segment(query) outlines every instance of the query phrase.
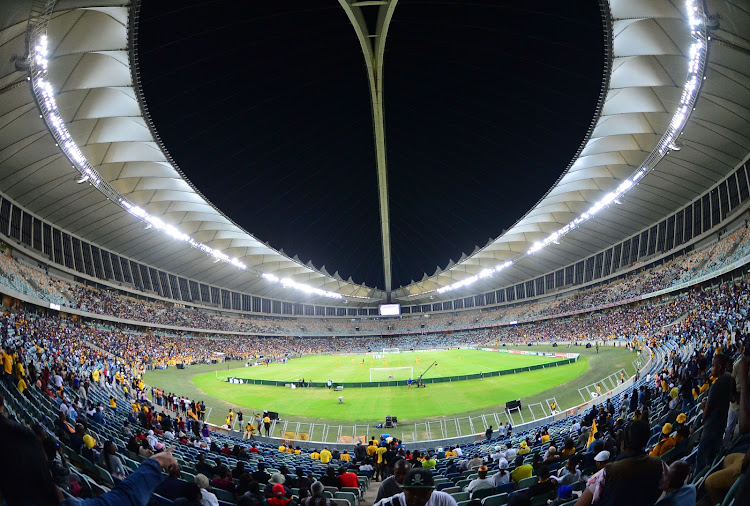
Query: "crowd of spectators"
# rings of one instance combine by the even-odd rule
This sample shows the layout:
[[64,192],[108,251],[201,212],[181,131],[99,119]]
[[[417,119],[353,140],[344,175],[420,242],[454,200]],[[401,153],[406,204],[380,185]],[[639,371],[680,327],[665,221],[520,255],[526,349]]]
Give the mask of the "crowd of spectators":
[[[276,449],[236,439],[220,439],[206,430],[187,399],[170,394],[149,400],[135,364],[128,361],[136,342],[147,361],[163,355],[175,359],[174,347],[205,358],[213,356],[209,350],[239,340],[134,334],[129,330],[82,325],[20,311],[7,311],[0,321],[3,350],[3,383],[31,401],[39,392],[51,398],[60,414],[53,427],[35,429],[43,441],[42,447],[52,480],[68,493],[81,492],[62,449],[101,466],[115,482],[117,494],[128,494],[137,478],[144,495],[130,502],[143,505],[153,491],[171,500],[214,498],[245,504],[276,506],[292,497],[292,484],[300,496],[320,497],[322,485],[341,490],[371,476],[383,479],[378,496],[382,506],[397,506],[417,492],[434,489],[438,478],[478,500],[493,494],[509,493],[508,504],[538,504],[541,497],[555,504],[604,505],[645,504],[695,506],[697,498],[716,505],[730,493],[738,504],[747,504],[750,487],[742,485],[750,452],[750,387],[744,346],[750,335],[750,321],[747,308],[750,286],[747,276],[739,281],[690,291],[669,300],[612,308],[596,318],[585,315],[560,320],[553,332],[580,332],[589,340],[593,328],[605,329],[616,337],[671,351],[658,355],[653,371],[636,387],[617,397],[609,397],[568,424],[543,427],[511,436],[510,431],[486,432],[486,442],[425,450],[410,449],[397,440],[377,440],[355,447],[350,455],[327,450],[303,450],[285,444]],[[250,338],[241,346],[251,354],[277,340],[279,354],[295,349],[288,339]],[[20,503],[11,486],[14,471],[5,469],[0,486],[8,505]],[[101,435],[107,421],[119,420],[124,448]],[[300,472],[278,465],[278,472],[267,473],[264,462],[286,454]],[[199,451],[195,462],[174,459],[169,446]],[[3,437],[22,442],[25,432],[0,420]],[[456,503],[448,492],[424,492],[425,502],[434,494],[446,506]],[[307,338],[307,349],[313,352],[330,339]],[[357,339],[346,339],[334,345],[339,348],[353,346]],[[186,481],[179,465],[188,465],[193,480]],[[134,408],[119,410],[123,397],[132,400]],[[135,470],[124,465],[134,459],[141,461]],[[413,336],[406,339],[426,340],[431,347],[430,336]],[[159,467],[167,469],[168,477],[157,476]],[[543,322],[552,331],[555,320]],[[110,402],[100,402],[102,391]],[[485,336],[502,342],[503,336]],[[232,458],[232,467],[221,456]]]
[[[652,292],[691,281],[709,274],[750,254],[750,232],[747,227],[740,227],[711,244],[655,266],[638,271],[607,283],[575,291],[568,291],[540,299],[483,310],[407,315],[397,318],[296,318],[264,317],[228,313],[206,308],[197,309],[162,301],[131,297],[123,292],[99,288],[59,279],[10,256],[0,254],[0,284],[54,303],[99,315],[188,329],[203,329],[242,333],[293,336],[340,335],[359,335],[378,332],[388,333],[409,332],[429,333],[444,330],[459,330],[505,325],[515,321],[530,321],[597,309],[616,304],[624,304]],[[540,332],[535,329],[531,332],[507,331],[508,335],[522,336],[532,334],[531,338],[538,339]],[[545,323],[538,323],[537,328],[553,338],[555,329],[547,329]],[[616,332],[618,324],[601,323],[603,338],[608,327]]]

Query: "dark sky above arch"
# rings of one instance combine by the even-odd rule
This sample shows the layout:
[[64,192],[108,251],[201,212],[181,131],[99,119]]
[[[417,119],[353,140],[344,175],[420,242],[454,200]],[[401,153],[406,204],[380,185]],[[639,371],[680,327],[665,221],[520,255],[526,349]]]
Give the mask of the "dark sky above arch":
[[[237,2],[188,0],[177,2],[142,2],[139,30],[139,54],[142,84],[150,114],[162,139],[181,169],[209,200],[252,234],[286,253],[360,283],[383,288],[383,275],[371,111],[364,63],[354,31],[336,0],[305,0]],[[492,0],[446,1],[399,0],[388,37],[384,71],[394,288],[411,282],[486,243],[520,218],[560,176],[583,140],[595,110],[603,76],[604,50],[599,5],[597,0],[514,2]]]

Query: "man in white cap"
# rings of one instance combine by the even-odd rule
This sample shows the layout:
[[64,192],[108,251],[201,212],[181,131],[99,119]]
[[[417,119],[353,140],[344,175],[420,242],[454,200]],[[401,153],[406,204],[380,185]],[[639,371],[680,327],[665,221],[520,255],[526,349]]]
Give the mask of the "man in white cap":
[[[498,445],[494,447],[494,451],[490,452],[490,457],[493,462],[496,462],[502,458],[505,458],[505,450],[503,450],[501,445]],[[507,451],[507,446],[506,449]]]
[[600,452],[596,455],[594,459],[597,470],[600,470],[605,467],[611,456],[609,451],[604,450]]
[[498,465],[498,472],[493,475],[492,478],[495,487],[509,483],[510,479],[510,473],[507,471],[509,464],[507,460],[503,458],[500,461]]
[[147,433],[147,439],[149,443],[152,448],[155,448],[158,442],[158,440],[155,436],[153,430],[149,430]]

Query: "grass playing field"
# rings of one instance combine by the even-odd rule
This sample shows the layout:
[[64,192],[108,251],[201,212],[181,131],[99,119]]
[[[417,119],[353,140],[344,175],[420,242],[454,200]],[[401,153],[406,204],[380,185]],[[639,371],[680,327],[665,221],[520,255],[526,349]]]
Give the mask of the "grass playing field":
[[[445,377],[511,369],[559,361],[559,358],[518,355],[467,349],[455,350],[412,353],[385,354],[383,359],[375,359],[372,354],[351,356],[341,355],[321,355],[300,357],[283,364],[234,369],[219,373],[219,377],[232,377],[285,381],[295,381],[303,377],[306,381],[325,382],[330,379],[334,382],[355,382],[388,381],[391,374],[394,380],[406,380],[412,371],[414,380],[434,362],[438,362],[425,377]],[[374,369],[371,378],[370,368]]]
[[[283,418],[306,422],[349,423],[368,423],[380,420],[386,414],[394,414],[403,422],[462,414],[472,415],[500,410],[506,401],[521,398],[526,405],[555,397],[562,408],[581,403],[578,388],[597,381],[621,368],[625,368],[629,375],[634,372],[632,365],[635,355],[623,348],[601,348],[600,353],[580,347],[571,350],[534,345],[533,351],[571,351],[582,354],[579,361],[569,365],[479,380],[432,384],[423,389],[396,387],[346,389],[341,393],[322,388],[292,390],[284,387],[230,384],[216,376],[229,376],[291,380],[302,378],[322,382],[328,380],[368,381],[370,356],[313,356],[293,360],[288,363],[262,367],[227,369],[227,364],[195,366],[187,370],[168,369],[147,372],[145,379],[147,383],[197,399],[202,399],[212,408],[211,421],[220,423],[229,408],[242,408],[245,414],[265,409],[279,412]],[[434,359],[439,363],[427,376],[447,376],[505,369],[514,362],[518,367],[551,359],[466,350],[438,352],[437,359],[430,354],[419,354],[420,365],[413,364],[415,376],[422,372]],[[416,361],[416,354],[405,353],[386,357],[390,367],[402,366],[401,362]],[[337,404],[338,395],[344,395],[345,404]],[[365,366],[358,365],[362,358],[366,360]]]

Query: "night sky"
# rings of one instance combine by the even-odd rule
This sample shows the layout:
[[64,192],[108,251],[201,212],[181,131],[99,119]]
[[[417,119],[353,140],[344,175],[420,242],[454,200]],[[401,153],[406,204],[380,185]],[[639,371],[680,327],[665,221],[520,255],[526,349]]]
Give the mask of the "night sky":
[[[185,0],[178,2],[143,1],[139,29],[139,56],[142,84],[150,114],[164,143],[184,173],[210,201],[251,234],[288,254],[362,284],[383,288],[383,277],[375,158],[369,93],[364,62],[356,35],[337,0],[304,0],[235,2]],[[602,83],[604,58],[603,32],[598,2],[543,0],[532,2],[399,0],[386,42],[384,80],[394,288],[419,279],[500,235],[537,202],[562,173],[583,140],[594,113]]]

